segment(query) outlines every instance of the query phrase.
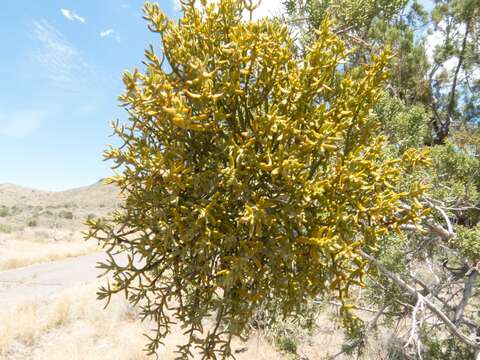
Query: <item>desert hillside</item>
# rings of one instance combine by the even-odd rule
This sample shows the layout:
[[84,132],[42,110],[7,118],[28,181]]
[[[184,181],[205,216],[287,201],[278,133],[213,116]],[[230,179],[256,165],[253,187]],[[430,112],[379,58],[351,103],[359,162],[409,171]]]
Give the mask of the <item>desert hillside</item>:
[[10,269],[35,263],[60,259],[66,257],[81,255],[96,250],[96,244],[84,242],[82,233],[85,229],[84,220],[89,217],[102,217],[111,213],[118,203],[118,193],[114,186],[99,182],[89,186],[58,192],[50,192],[27,188],[11,184],[0,184],[0,270]]
[[105,185],[99,182],[89,186],[58,192],[51,192],[27,188],[11,184],[0,184],[0,223],[5,228],[9,227],[13,230],[18,230],[28,226],[29,221],[36,221],[37,225],[51,227],[56,224],[60,227],[72,228],[83,222],[88,215],[103,216],[112,211],[118,200],[116,189],[111,185]]

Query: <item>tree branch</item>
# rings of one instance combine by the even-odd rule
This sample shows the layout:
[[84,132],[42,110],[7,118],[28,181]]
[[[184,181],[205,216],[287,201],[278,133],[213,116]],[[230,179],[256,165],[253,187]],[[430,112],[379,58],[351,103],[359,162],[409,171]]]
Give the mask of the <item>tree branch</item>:
[[461,332],[459,330],[455,324],[439,309],[430,301],[402,279],[396,274],[388,270],[382,263],[372,256],[361,250],[360,254],[363,258],[368,260],[384,275],[411,295],[416,297],[418,300],[422,300],[426,307],[427,307],[443,322],[447,329],[453,336],[457,337],[460,341],[474,349],[480,349],[480,344],[470,338]]
[[[459,56],[459,60],[455,71],[450,96],[449,102],[447,110],[447,117],[445,126],[448,127],[455,107],[456,91],[457,84],[458,78],[459,73],[464,60],[468,36],[470,31],[471,19],[469,18],[466,24],[465,33],[463,38],[461,51]],[[446,132],[448,135],[448,128]]]
[[458,325],[462,319],[464,311],[465,308],[472,294],[473,285],[478,276],[478,272],[474,269],[472,270],[471,270],[465,285],[461,302],[458,305],[455,312],[454,322],[457,326]]

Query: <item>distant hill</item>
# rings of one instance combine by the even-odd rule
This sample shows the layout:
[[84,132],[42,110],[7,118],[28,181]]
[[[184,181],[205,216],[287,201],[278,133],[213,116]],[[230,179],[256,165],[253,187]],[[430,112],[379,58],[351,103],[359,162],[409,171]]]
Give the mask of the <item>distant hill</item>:
[[76,204],[83,207],[88,206],[93,207],[102,205],[105,207],[112,207],[118,202],[118,195],[116,189],[113,185],[105,185],[100,181],[92,185],[62,191],[54,192],[34,189],[20,186],[13,184],[0,184],[0,205],[13,206],[28,202],[31,205],[40,205],[51,206],[64,204],[67,202]]
[[30,223],[47,227],[78,228],[87,216],[104,216],[113,211],[119,202],[119,195],[116,187],[98,182],[92,185],[58,192],[53,192],[33,189],[11,184],[0,184],[0,223],[18,228],[22,228]]

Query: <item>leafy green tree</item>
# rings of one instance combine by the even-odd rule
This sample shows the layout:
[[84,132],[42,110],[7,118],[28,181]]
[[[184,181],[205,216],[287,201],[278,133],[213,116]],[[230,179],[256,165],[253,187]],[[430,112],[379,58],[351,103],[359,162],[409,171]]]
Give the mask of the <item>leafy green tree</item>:
[[[157,326],[148,349],[153,354],[176,321],[183,325],[187,339],[178,349],[181,358],[192,356],[195,347],[205,359],[229,357],[231,337],[246,335],[250,321],[260,307],[271,308],[282,317],[299,315],[309,300],[328,293],[341,300],[346,328],[354,328],[357,320],[349,310],[351,288],[362,284],[365,276],[374,270],[366,265],[365,252],[373,251],[384,236],[406,224],[413,224],[426,214],[418,200],[425,190],[421,179],[413,179],[407,188],[400,189],[401,182],[427,160],[424,152],[406,149],[398,159],[384,155],[385,139],[379,133],[379,123],[372,111],[382,94],[387,55],[371,56],[372,62],[338,71],[347,58],[346,46],[331,30],[330,22],[325,20],[310,39],[309,48],[298,54],[288,28],[278,20],[245,21],[242,17],[243,10],[252,11],[254,6],[248,1],[222,0],[216,5],[183,3],[183,16],[177,23],[167,18],[157,4],[145,4],[145,16],[151,30],[160,34],[163,47],[163,60],[151,48],[145,52],[146,70],[124,74],[125,93],[119,98],[130,116],[126,123],[113,125],[123,145],[106,151],[106,158],[114,161],[120,173],[109,180],[121,189],[124,199],[121,209],[105,221],[88,219],[90,238],[98,239],[111,257],[102,266],[115,282],[101,289],[99,298],[109,298],[116,293],[124,293],[131,303],[140,306],[142,317],[153,319]],[[128,254],[128,264],[118,263],[115,254]],[[205,328],[207,319],[213,324]]]
[[319,26],[324,19],[334,18],[334,32],[344,40],[349,51],[348,61],[345,66],[356,66],[370,61],[372,56],[387,47],[392,51],[392,58],[389,63],[390,77],[387,83],[387,88],[392,95],[401,99],[409,105],[416,103],[421,100],[426,104],[430,93],[429,85],[426,80],[429,67],[426,55],[424,44],[416,38],[415,30],[423,27],[426,23],[427,15],[422,6],[415,2],[407,7],[409,2],[404,0],[387,1],[383,0],[343,0],[339,1],[323,0],[309,0],[302,2],[291,0],[284,1],[287,12],[286,18],[289,22],[296,25],[302,35],[302,43],[307,47],[310,40],[310,34]]
[[[359,301],[360,305],[379,308],[377,314],[355,337],[347,340],[345,350],[362,352],[361,345],[366,345],[376,325],[385,324],[394,328],[407,323],[411,327],[408,333],[397,333],[387,345],[388,356],[395,358],[452,359],[469,359],[478,357],[479,348],[480,321],[474,307],[480,299],[478,288],[480,234],[479,230],[480,206],[478,101],[479,59],[478,37],[480,4],[474,0],[449,0],[435,1],[434,11],[429,15],[418,3],[394,2],[398,5],[387,17],[381,1],[369,1],[371,26],[365,28],[365,22],[348,22],[342,12],[353,13],[350,9],[356,6],[356,1],[336,7],[336,2],[312,1],[302,2],[287,1],[287,17],[302,30],[315,27],[319,18],[333,16],[336,20],[335,31],[347,41],[347,48],[351,49],[348,66],[362,63],[379,48],[390,47],[393,53],[389,68],[393,75],[387,83],[384,95],[374,108],[388,143],[384,153],[396,159],[411,147],[430,149],[434,165],[427,170],[417,171],[403,181],[399,188],[408,188],[411,181],[422,178],[430,181],[430,188],[420,201],[432,209],[431,215],[423,218],[421,224],[401,226],[405,233],[385,236],[380,243],[378,252],[368,254],[371,264],[379,269],[379,276],[367,276],[367,290]],[[310,37],[305,34],[303,43],[308,44]],[[431,42],[436,39],[437,44],[433,49]],[[428,60],[426,55],[433,53],[433,57]]]
[[478,95],[480,84],[480,51],[479,47],[480,39],[480,5],[478,0],[436,0],[432,15],[432,23],[436,32],[441,36],[442,40],[434,50],[433,65],[429,73],[429,77],[431,85],[431,98],[429,103],[432,111],[432,123],[436,136],[435,143],[442,143],[447,139],[451,126],[473,121],[478,121],[480,114],[480,100]]

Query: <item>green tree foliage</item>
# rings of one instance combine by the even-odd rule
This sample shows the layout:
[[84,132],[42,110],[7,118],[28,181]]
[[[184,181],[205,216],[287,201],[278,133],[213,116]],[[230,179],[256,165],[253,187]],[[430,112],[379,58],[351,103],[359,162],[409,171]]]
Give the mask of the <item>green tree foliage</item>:
[[[206,359],[231,356],[231,337],[244,335],[257,309],[271,306],[282,316],[298,315],[308,300],[320,295],[331,294],[343,301],[347,326],[355,319],[347,312],[351,286],[361,285],[369,269],[361,255],[363,250],[375,249],[380,238],[405,224],[416,222],[425,212],[418,200],[425,188],[420,181],[412,181],[408,188],[400,189],[401,181],[427,160],[424,153],[406,149],[398,160],[384,155],[385,139],[379,132],[380,124],[372,112],[382,93],[387,55],[371,56],[371,63],[339,71],[348,58],[344,44],[331,30],[330,21],[324,21],[311,38],[309,48],[297,56],[294,41],[285,25],[275,20],[243,21],[241,12],[254,9],[248,1],[222,0],[216,5],[194,6],[193,2],[183,5],[183,16],[177,23],[167,18],[157,4],[145,4],[145,17],[152,31],[159,33],[162,41],[165,64],[150,47],[146,52],[146,70],[124,74],[126,92],[119,98],[129,114],[128,122],[114,125],[116,135],[123,141],[123,146],[106,150],[106,158],[114,161],[120,173],[109,180],[122,190],[124,201],[122,208],[109,219],[100,221],[89,219],[90,238],[98,239],[112,257],[102,266],[115,282],[99,291],[100,299],[123,291],[131,303],[141,306],[143,318],[153,318],[157,325],[148,349],[153,354],[174,321],[184,326],[188,341],[178,349],[181,358],[191,355],[194,346]],[[116,253],[128,254],[128,264],[117,263]],[[204,330],[206,319],[214,323]]]
[[306,19],[306,26],[309,31],[313,31],[319,27],[323,21],[333,18],[340,27],[342,33],[349,31],[363,39],[374,28],[377,21],[389,21],[393,17],[407,4],[407,0],[357,0],[359,1],[345,0],[336,1],[330,0],[308,0],[304,1],[286,0],[284,2],[288,14]]
[[[429,15],[417,2],[391,2],[396,9],[387,16],[381,6],[370,15],[372,26],[365,27],[365,22],[349,23],[342,14],[349,6],[336,7],[336,2],[311,0],[304,2],[287,1],[288,19],[302,30],[316,26],[318,19],[332,15],[336,20],[334,29],[346,42],[350,50],[349,63],[353,66],[364,62],[379,48],[390,47],[394,53],[388,69],[394,74],[387,83],[384,95],[374,108],[388,143],[384,152],[391,157],[398,157],[411,147],[430,149],[433,166],[427,170],[415,171],[401,182],[400,188],[408,188],[415,179],[428,179],[431,185],[420,201],[432,209],[431,215],[422,219],[422,223],[416,226],[403,225],[404,233],[384,236],[379,242],[378,252],[370,253],[373,265],[381,270],[378,276],[368,276],[366,296],[359,300],[360,304],[378,308],[377,316],[346,345],[349,350],[367,344],[371,329],[380,323],[394,328],[402,324],[410,324],[410,331],[406,334],[397,333],[386,346],[389,358],[422,359],[473,359],[479,354],[480,321],[474,308],[480,299],[478,288],[480,232],[480,178],[479,171],[480,139],[478,103],[479,61],[480,53],[478,40],[480,3],[476,0],[439,0],[434,2],[433,12]],[[382,2],[371,0],[371,8]],[[403,283],[418,291],[407,291]],[[428,306],[424,299],[434,299]],[[306,34],[304,41],[307,45],[310,39]],[[356,1],[351,0],[351,7],[356,6]]]
[[[480,6],[477,0],[440,0],[436,2],[429,23],[428,15],[418,2],[366,0],[360,1],[344,0],[340,2],[332,1],[309,0],[305,2],[285,1],[292,22],[296,23],[299,18],[302,25],[307,20],[307,25],[300,26],[308,33],[324,19],[331,16],[336,20],[336,32],[346,40],[352,49],[350,60],[354,65],[365,61],[380,48],[388,46],[392,49],[394,57],[390,64],[392,76],[389,82],[389,92],[409,105],[422,104],[431,111],[431,132],[430,141],[437,144],[444,143],[452,126],[478,120],[480,115],[479,102],[480,61],[479,50]],[[424,36],[427,24],[436,35],[427,42]],[[432,54],[432,58],[427,60],[427,52]],[[304,37],[308,43],[309,36]]]
[[459,124],[478,120],[480,116],[480,100],[479,96],[480,82],[480,51],[479,47],[480,39],[480,5],[478,0],[437,0],[432,13],[432,23],[435,31],[441,36],[442,40],[433,51],[434,57],[432,67],[428,75],[431,83],[431,97],[429,102],[432,112],[432,121],[437,143],[442,143],[447,139],[451,127]]
[[416,148],[423,147],[425,142],[429,137],[428,125],[430,115],[422,105],[407,106],[400,98],[385,94],[376,105],[375,112],[382,126],[382,130],[387,137],[388,143],[393,145],[398,156],[410,148]]
[[334,32],[345,41],[349,50],[348,62],[347,66],[356,66],[370,61],[372,56],[387,47],[391,49],[393,55],[389,65],[391,76],[387,82],[387,86],[390,92],[410,104],[422,99],[426,102],[430,91],[426,76],[429,66],[423,44],[415,38],[415,29],[420,28],[425,24],[427,15],[421,6],[415,1],[407,8],[408,1],[402,0],[389,1],[379,0],[343,0],[339,1],[323,0],[309,0],[302,2],[290,0],[283,1],[288,13],[287,20],[298,27],[303,35],[304,44],[308,45],[310,34],[318,27],[325,18],[333,18],[335,26]]

